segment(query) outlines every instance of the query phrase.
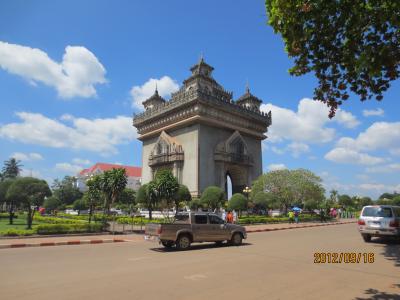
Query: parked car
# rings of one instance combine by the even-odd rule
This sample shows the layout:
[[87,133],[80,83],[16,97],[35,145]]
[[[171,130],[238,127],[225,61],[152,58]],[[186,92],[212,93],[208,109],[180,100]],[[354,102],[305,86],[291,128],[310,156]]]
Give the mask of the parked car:
[[193,242],[213,242],[220,243],[227,241],[232,245],[238,245],[242,244],[242,240],[247,238],[246,229],[241,226],[227,223],[217,215],[213,213],[197,212],[191,212],[187,213],[179,213],[171,224],[147,224],[145,228],[145,239],[157,241],[167,248],[173,247],[175,245],[178,250],[187,250]]
[[358,223],[359,230],[365,242],[371,242],[371,237],[375,237],[390,236],[400,238],[400,206],[380,205],[374,205],[372,206],[366,206],[362,209]]

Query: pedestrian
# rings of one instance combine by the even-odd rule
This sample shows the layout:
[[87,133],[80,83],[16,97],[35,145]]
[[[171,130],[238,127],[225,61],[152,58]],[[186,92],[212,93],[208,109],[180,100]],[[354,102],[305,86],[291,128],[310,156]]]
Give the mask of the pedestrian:
[[299,212],[297,209],[294,213],[294,218],[296,225],[299,221]]
[[226,217],[227,224],[228,223],[233,223],[233,215],[231,211],[228,211],[228,213]]
[[233,213],[233,223],[236,223],[237,221],[238,216],[236,211],[234,209],[232,215]]
[[226,220],[227,215],[224,209],[222,209],[221,217],[225,222]]
[[294,213],[291,209],[291,211],[289,211],[288,215],[289,219],[289,223],[293,223],[294,219]]
[[337,211],[335,207],[332,211],[332,217],[335,219],[337,216]]

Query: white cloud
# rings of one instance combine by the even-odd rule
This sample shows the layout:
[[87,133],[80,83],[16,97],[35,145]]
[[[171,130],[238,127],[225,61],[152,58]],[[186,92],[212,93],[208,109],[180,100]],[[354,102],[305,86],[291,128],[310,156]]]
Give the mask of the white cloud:
[[20,176],[21,175],[23,177],[32,177],[42,179],[43,177],[41,173],[39,171],[31,169],[23,169],[22,168]]
[[379,183],[365,183],[358,185],[358,187],[363,190],[372,191],[374,191],[380,194],[384,193],[385,192],[392,192],[396,191],[396,192],[400,191],[400,184],[394,185],[390,185]]
[[272,149],[270,150],[276,154],[281,155],[285,153],[285,149],[278,148],[278,147],[273,146],[269,149]]
[[74,164],[83,165],[90,165],[91,163],[91,161],[87,159],[74,158],[72,161]]
[[365,131],[360,133],[355,139],[347,137],[343,137],[338,141],[337,146],[352,149],[363,151],[368,151],[380,149],[384,149],[388,150],[392,152],[400,151],[400,122],[375,122]]
[[271,171],[280,170],[287,169],[287,167],[283,164],[270,164],[269,166],[268,164],[268,169]]
[[118,153],[116,146],[120,144],[125,144],[135,139],[137,135],[136,129],[132,125],[132,118],[124,116],[118,116],[114,118],[95,119],[77,118],[73,117],[71,120],[72,126],[69,126],[55,119],[51,119],[37,113],[20,112],[16,115],[23,121],[18,123],[10,123],[0,127],[0,136],[9,139],[19,141],[23,143],[39,145],[56,148],[64,148],[93,151],[94,152],[99,152],[103,154]]
[[352,149],[339,147],[333,149],[325,155],[325,159],[335,162],[340,163],[358,164],[365,165],[373,165],[384,162],[385,159],[358,152],[358,151]]
[[301,154],[305,153],[310,152],[310,148],[307,144],[296,142],[291,142],[287,147],[290,152],[291,152],[293,157],[298,158]]
[[43,160],[43,157],[38,153],[26,153],[16,152],[10,155],[10,157],[12,157],[16,159],[16,160],[27,161]]
[[369,173],[387,173],[400,172],[400,163],[395,163],[391,164],[383,165],[380,166],[370,167],[365,170]]
[[372,116],[384,116],[384,110],[380,108],[379,108],[375,110],[363,110],[363,116],[367,117]]
[[329,110],[326,105],[321,102],[306,98],[299,101],[297,112],[271,104],[261,104],[261,110],[265,112],[272,111],[272,124],[269,130],[269,141],[274,142],[279,142],[285,140],[291,140],[296,142],[323,143],[331,141],[334,139],[336,133],[335,129],[327,126],[329,123],[335,122],[347,128],[354,128],[360,123],[355,116],[348,112],[339,109],[335,117],[331,120],[328,118]]
[[94,86],[97,84],[102,84],[106,82],[105,76],[106,70],[93,53],[84,47],[78,46],[66,46],[65,53],[61,62],[57,62],[53,60],[42,50],[35,48],[2,42],[0,40],[0,67],[13,74],[18,75],[24,78],[34,85],[38,82],[43,83],[56,89],[60,97],[65,98],[70,98],[78,96],[87,98],[88,97],[96,96],[96,90]]
[[144,101],[154,94],[156,85],[160,96],[165,97],[169,96],[173,92],[178,91],[179,87],[178,83],[173,79],[168,76],[164,76],[158,79],[151,78],[142,85],[140,86],[133,86],[130,92],[132,99],[132,107],[140,110],[144,110],[142,103]]
[[78,165],[74,165],[69,163],[58,163],[55,165],[55,169],[61,171],[65,172],[69,174],[76,174],[80,172],[83,169],[82,166]]

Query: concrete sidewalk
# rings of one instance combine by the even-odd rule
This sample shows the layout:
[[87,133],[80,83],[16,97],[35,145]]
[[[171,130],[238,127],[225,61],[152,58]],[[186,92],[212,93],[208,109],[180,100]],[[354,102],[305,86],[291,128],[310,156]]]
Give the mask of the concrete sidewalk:
[[[110,235],[92,235],[70,236],[49,237],[21,238],[0,239],[0,249],[13,248],[49,246],[74,245],[87,244],[96,244],[122,242],[138,242],[143,241],[143,234],[126,234],[114,235],[108,234]],[[245,226],[248,233],[264,232],[271,231],[295,229],[299,229],[303,228],[325,226],[347,224],[352,223],[356,223],[357,219],[343,219],[343,220],[331,222],[312,222],[293,224],[285,223],[253,225]]]

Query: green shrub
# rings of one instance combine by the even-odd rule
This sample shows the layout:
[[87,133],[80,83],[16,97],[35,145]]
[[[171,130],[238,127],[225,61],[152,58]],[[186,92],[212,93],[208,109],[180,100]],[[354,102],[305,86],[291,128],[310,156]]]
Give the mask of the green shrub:
[[57,224],[84,224],[87,223],[83,220],[79,220],[65,218],[53,217],[46,217],[38,216],[38,215],[34,217],[34,220],[42,223]]
[[29,230],[24,230],[11,228],[6,230],[0,231],[0,236],[27,236],[32,235],[36,233],[36,231],[35,229]]
[[[289,218],[287,217],[279,217],[259,216],[247,216],[243,217],[240,217],[238,221],[239,224],[253,224],[278,223],[282,223],[289,222]],[[301,222],[320,221],[320,216],[316,214],[315,215],[305,214],[300,214],[299,217],[299,221]],[[330,219],[329,215],[326,220]]]
[[150,220],[145,218],[135,217],[134,218],[130,217],[117,217],[116,222],[119,224],[123,224],[138,225],[150,223],[163,223],[167,221],[164,219],[156,219]]
[[38,234],[59,234],[74,233],[95,232],[100,232],[102,229],[102,224],[43,224],[36,226],[36,230]]

